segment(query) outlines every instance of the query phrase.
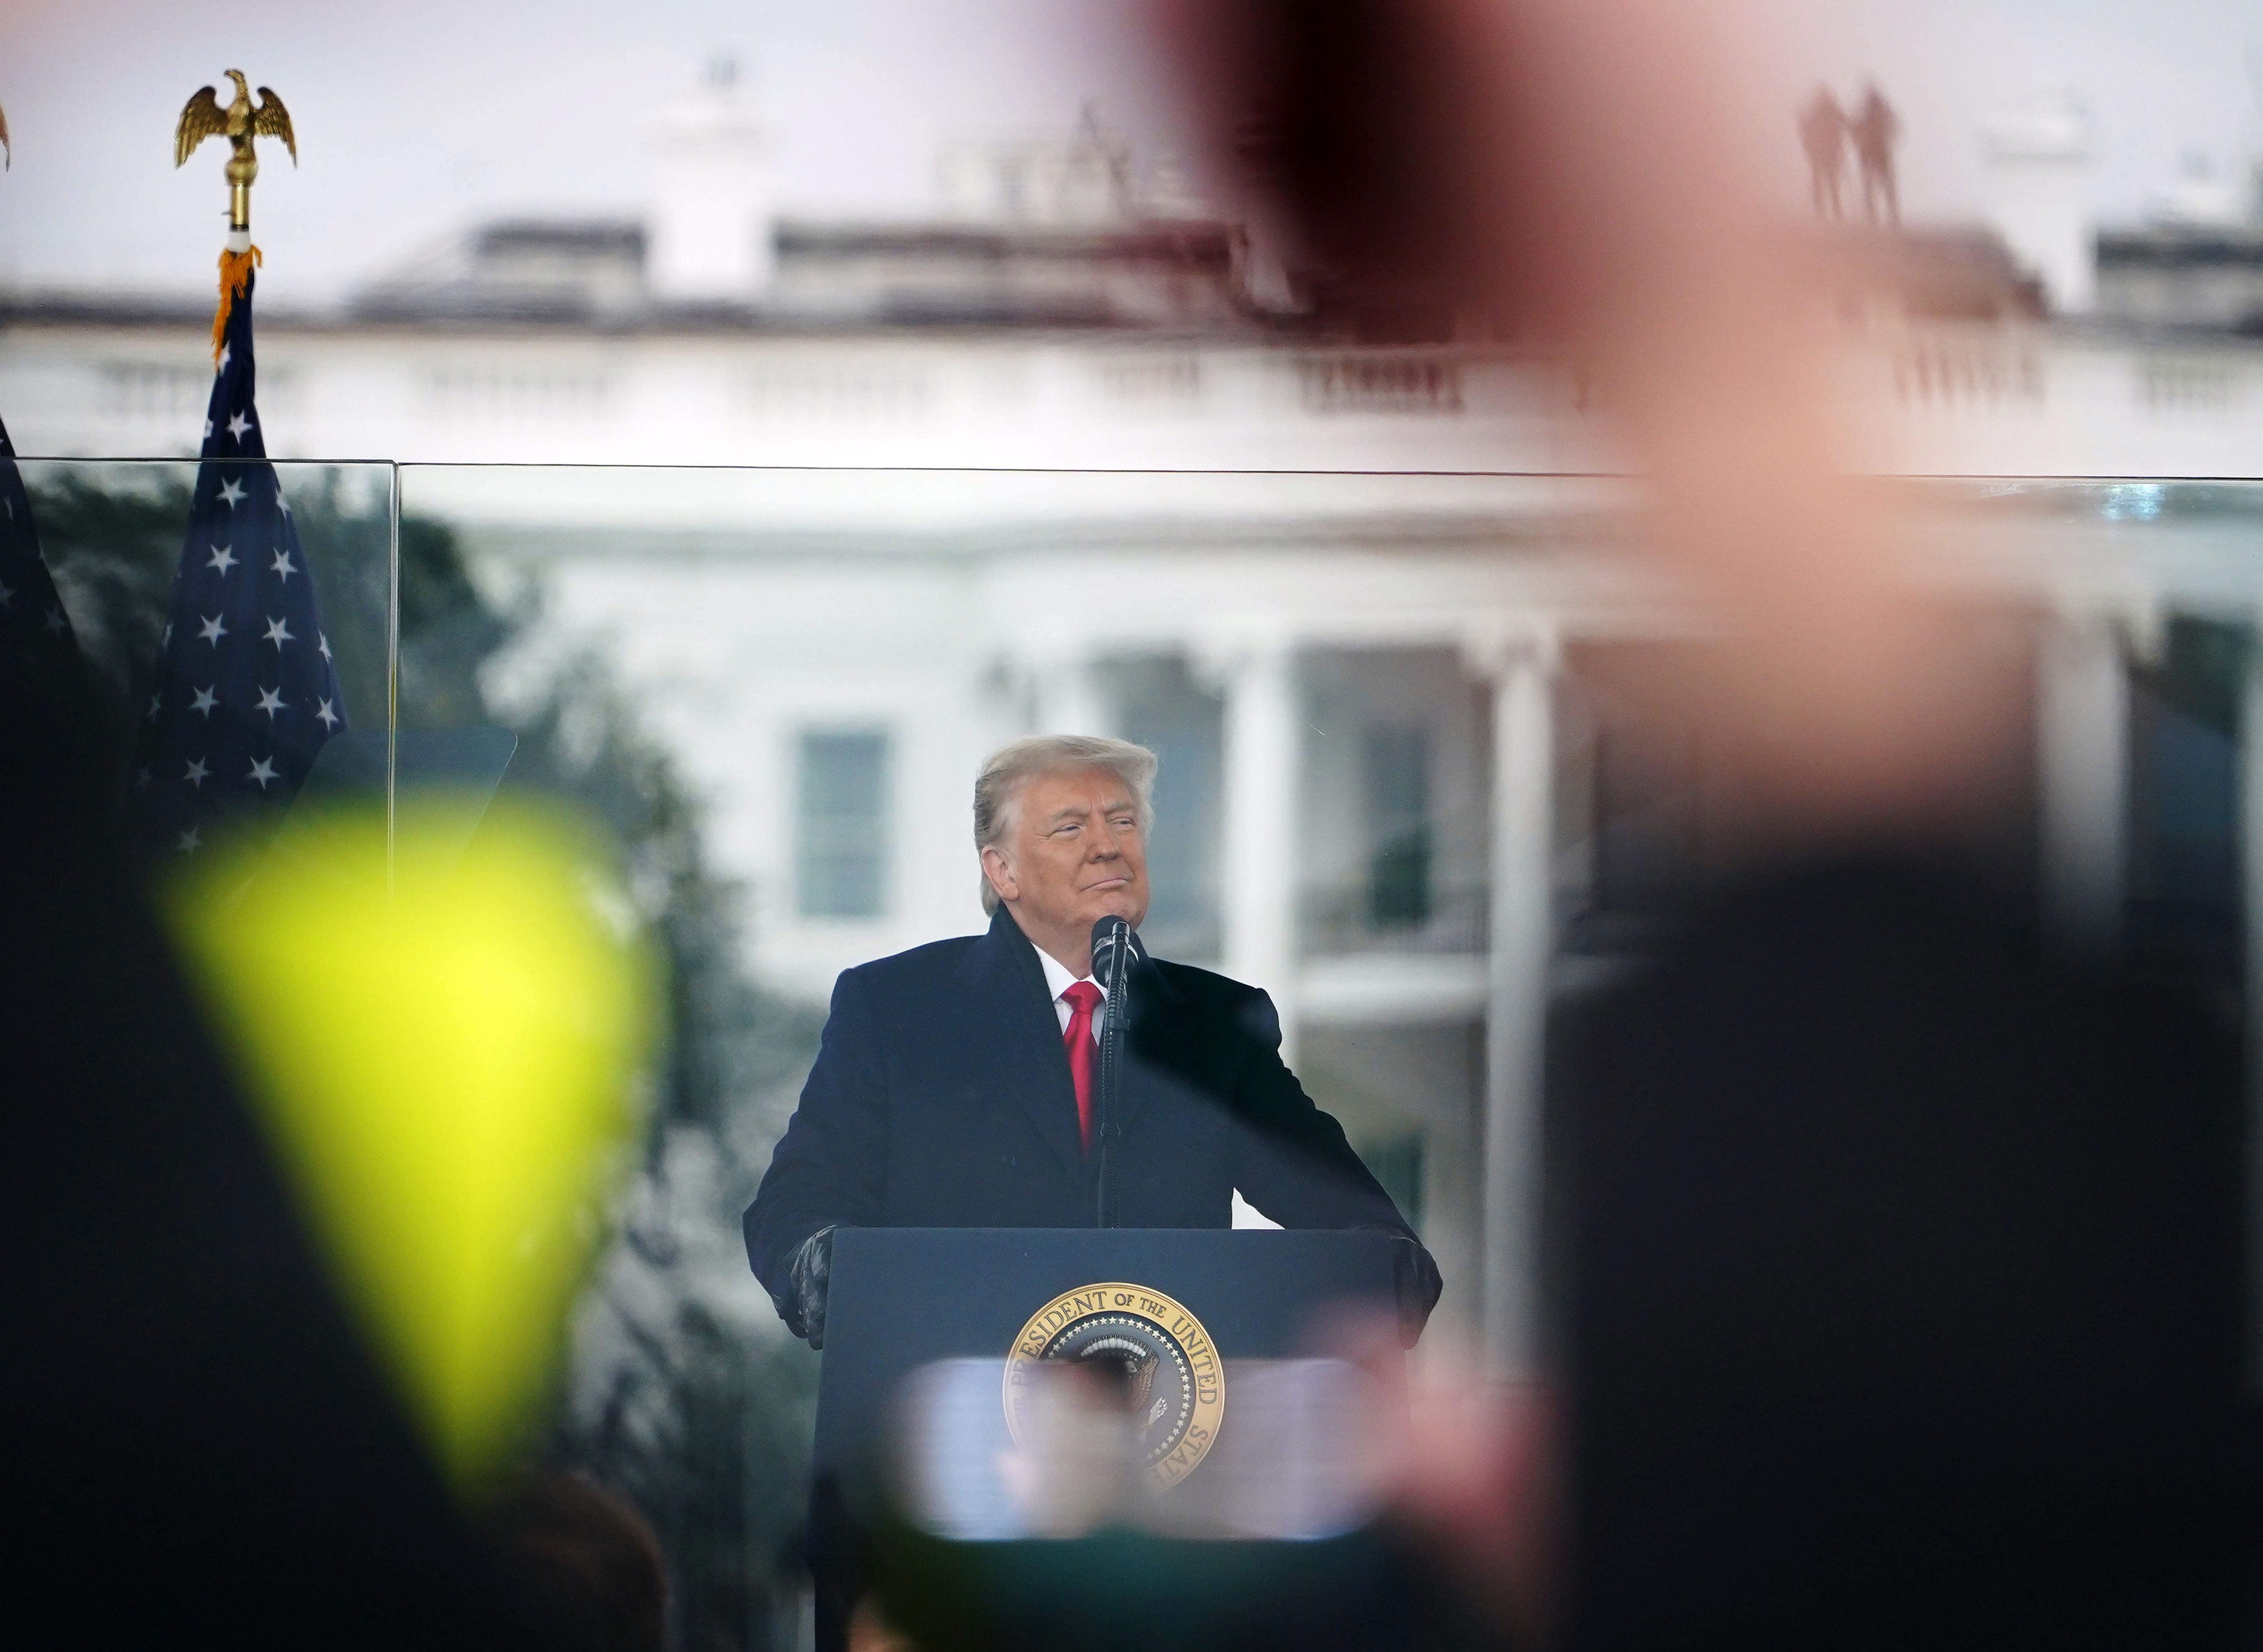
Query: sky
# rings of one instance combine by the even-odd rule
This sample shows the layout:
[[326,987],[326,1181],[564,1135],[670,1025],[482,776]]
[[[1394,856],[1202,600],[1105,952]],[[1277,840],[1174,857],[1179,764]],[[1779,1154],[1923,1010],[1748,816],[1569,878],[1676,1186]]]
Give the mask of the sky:
[[[157,0],[0,0],[0,97],[14,140],[13,167],[0,181],[0,286],[203,290],[223,231],[222,148],[211,143],[177,174],[170,155],[172,125],[189,95],[233,65],[277,91],[293,112],[302,164],[266,149],[255,195],[255,233],[268,258],[262,294],[322,304],[408,262],[480,219],[505,214],[636,214],[648,190],[652,134],[661,113],[719,50],[736,55],[773,134],[779,201],[798,213],[843,215],[915,215],[934,207],[936,157],[945,142],[1066,133],[1087,100],[1150,148],[1175,141],[1172,100],[1137,35],[1138,0],[647,0],[634,8],[577,0],[391,0],[382,6],[323,0],[234,0],[223,9]],[[1747,106],[1764,125],[1782,112],[1777,185],[1793,200],[1801,176],[1791,111],[1821,81],[1851,95],[1874,76],[1905,116],[1904,199],[1912,218],[1972,221],[1985,207],[1978,127],[2050,86],[2084,97],[2096,121],[2093,206],[2106,220],[2136,217],[2191,150],[2238,166],[2259,147],[2263,10],[2220,0],[1739,0],[1750,9],[1739,68]]]

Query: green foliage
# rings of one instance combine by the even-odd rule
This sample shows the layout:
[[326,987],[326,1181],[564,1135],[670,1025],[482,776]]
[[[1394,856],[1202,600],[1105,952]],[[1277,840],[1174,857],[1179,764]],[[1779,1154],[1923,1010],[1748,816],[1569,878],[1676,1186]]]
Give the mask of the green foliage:
[[707,864],[701,811],[605,663],[589,653],[566,655],[509,695],[490,692],[496,669],[539,634],[539,595],[491,596],[446,525],[410,518],[401,528],[401,715],[406,728],[497,720],[519,734],[511,784],[558,794],[606,825],[618,846],[629,894],[666,960],[669,1037],[653,1081],[652,1120],[644,1162],[618,1212],[616,1242],[579,1316],[575,1375],[553,1428],[553,1453],[628,1494],[653,1521],[671,1561],[678,1643],[712,1647],[768,1645],[791,1586],[814,1396],[815,1359],[783,1335],[740,1250],[737,1225],[816,1047],[819,1017],[760,989],[745,971],[741,890]]
[[193,471],[168,466],[62,469],[34,463],[24,466],[43,549],[83,649],[124,697],[131,698],[153,663],[190,509]]

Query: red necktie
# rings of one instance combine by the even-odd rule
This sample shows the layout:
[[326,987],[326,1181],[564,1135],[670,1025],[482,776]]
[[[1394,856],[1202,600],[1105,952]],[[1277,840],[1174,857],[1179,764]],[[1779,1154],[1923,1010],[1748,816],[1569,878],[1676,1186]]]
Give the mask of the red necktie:
[[1092,1035],[1092,1016],[1104,1001],[1103,991],[1088,980],[1073,982],[1061,995],[1072,1008],[1063,1039],[1075,1093],[1081,1138],[1085,1152],[1090,1151],[1092,1132],[1094,1041]]

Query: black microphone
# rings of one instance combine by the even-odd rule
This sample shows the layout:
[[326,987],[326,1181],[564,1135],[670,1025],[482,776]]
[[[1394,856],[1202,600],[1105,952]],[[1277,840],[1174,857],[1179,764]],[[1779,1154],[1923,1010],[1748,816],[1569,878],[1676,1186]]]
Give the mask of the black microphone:
[[1097,1110],[1100,1147],[1095,1225],[1102,1228],[1116,1227],[1117,1215],[1114,1206],[1113,1163],[1119,1132],[1117,1121],[1118,1097],[1122,1082],[1124,1028],[1128,1017],[1128,977],[1131,965],[1139,953],[1137,938],[1125,918],[1110,915],[1096,921],[1091,933],[1092,977],[1106,994],[1107,1011],[1101,1034]]
[[1126,919],[1110,915],[1095,921],[1090,935],[1091,976],[1110,996],[1112,1004],[1117,982],[1115,974],[1119,952],[1126,965],[1139,956],[1139,943]]

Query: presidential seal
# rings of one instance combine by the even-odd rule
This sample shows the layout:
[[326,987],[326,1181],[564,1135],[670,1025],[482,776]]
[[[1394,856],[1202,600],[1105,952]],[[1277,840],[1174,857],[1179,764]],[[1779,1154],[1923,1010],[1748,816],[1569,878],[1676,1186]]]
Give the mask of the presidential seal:
[[1095,1284],[1061,1294],[1038,1310],[1023,1328],[1009,1351],[1004,1376],[1003,1400],[1007,1420],[1017,1446],[1023,1443],[1023,1424],[1038,1369],[1045,1362],[1067,1362],[1090,1370],[1120,1402],[1132,1422],[1140,1457],[1150,1480],[1159,1489],[1176,1484],[1200,1463],[1216,1440],[1225,1409],[1223,1366],[1207,1331],[1190,1312],[1172,1298],[1143,1286],[1117,1282]]

